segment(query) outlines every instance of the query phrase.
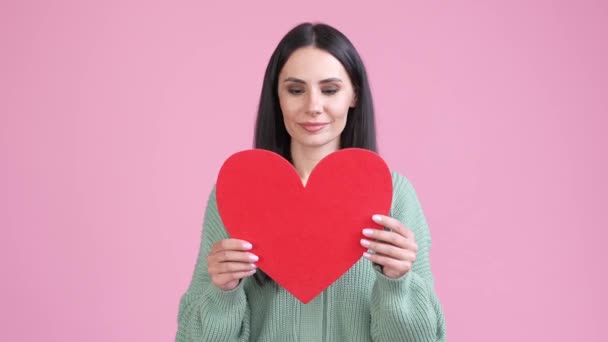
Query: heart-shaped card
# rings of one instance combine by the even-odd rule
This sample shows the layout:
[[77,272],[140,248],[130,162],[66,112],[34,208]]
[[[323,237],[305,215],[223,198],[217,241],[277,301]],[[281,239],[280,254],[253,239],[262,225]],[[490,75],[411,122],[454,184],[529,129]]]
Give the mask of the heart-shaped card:
[[360,246],[363,228],[382,228],[371,220],[372,214],[389,214],[392,198],[392,180],[389,168],[380,156],[365,149],[347,148],[330,154],[318,163],[304,187],[295,168],[280,155],[266,150],[257,149],[238,152],[227,159],[220,170],[216,186],[216,195],[219,213],[230,237],[250,241],[253,246],[251,252],[259,256],[258,267],[303,303],[307,303],[334,282],[359,260],[366,249]]

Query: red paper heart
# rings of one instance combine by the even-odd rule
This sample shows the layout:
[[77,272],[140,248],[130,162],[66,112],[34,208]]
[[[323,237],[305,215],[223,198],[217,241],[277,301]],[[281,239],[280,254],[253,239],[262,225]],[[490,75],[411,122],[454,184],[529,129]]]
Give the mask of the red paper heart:
[[227,159],[220,170],[216,186],[216,195],[219,212],[227,231],[231,237],[246,240],[253,244],[252,252],[260,257],[257,266],[303,303],[307,303],[335,281],[359,260],[366,249],[360,246],[361,230],[367,227],[381,229],[371,219],[372,214],[389,212],[392,199],[392,178],[386,163],[376,154],[368,150],[349,148],[332,153],[317,164],[304,187],[295,168],[280,155],[264,150],[249,150],[236,153]]

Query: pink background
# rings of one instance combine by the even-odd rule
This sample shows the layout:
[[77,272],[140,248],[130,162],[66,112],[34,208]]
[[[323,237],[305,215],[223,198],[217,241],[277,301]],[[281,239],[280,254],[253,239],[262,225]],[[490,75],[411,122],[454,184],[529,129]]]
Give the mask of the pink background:
[[603,1],[405,2],[266,2],[216,3],[197,1],[97,1],[12,1],[0,3],[0,270],[0,341],[173,341],[179,299],[189,284],[198,250],[204,205],[220,165],[229,154],[251,146],[254,118],[265,65],[279,39],[299,21],[325,21],[345,32],[359,49],[369,70],[378,116],[381,153],[393,168],[407,176],[416,187],[430,224],[433,239],[432,260],[437,290],[445,310],[449,341],[605,341],[605,309],[608,304],[605,245],[608,237],[606,207],[608,83],[608,6]]

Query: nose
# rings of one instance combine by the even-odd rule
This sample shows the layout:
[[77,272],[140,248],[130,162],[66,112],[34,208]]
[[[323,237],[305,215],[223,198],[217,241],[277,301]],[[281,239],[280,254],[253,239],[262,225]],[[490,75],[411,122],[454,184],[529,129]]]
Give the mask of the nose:
[[318,92],[313,90],[313,91],[308,92],[307,107],[306,113],[312,115],[318,115],[322,113],[322,100],[320,94],[318,94]]

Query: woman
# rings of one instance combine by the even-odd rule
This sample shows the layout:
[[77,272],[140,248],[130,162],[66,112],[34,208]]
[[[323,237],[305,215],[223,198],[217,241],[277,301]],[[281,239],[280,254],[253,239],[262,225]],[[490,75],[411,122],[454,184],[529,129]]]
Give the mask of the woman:
[[[393,172],[393,201],[390,216],[374,215],[373,220],[389,229],[385,231],[362,229],[361,245],[375,252],[365,254],[352,268],[311,302],[305,306],[256,268],[258,257],[247,251],[253,248],[249,242],[228,237],[218,213],[214,189],[211,193],[205,215],[202,241],[195,271],[189,288],[180,301],[177,341],[387,341],[445,341],[445,323],[441,306],[435,293],[429,262],[430,236],[427,224],[414,189],[405,177]],[[352,44],[343,34],[328,25],[305,23],[292,29],[281,41],[271,57],[265,74],[255,131],[255,147],[273,151],[283,156],[294,165],[304,184],[317,163],[327,155],[341,148],[356,147],[377,151],[372,99],[364,65]]]

